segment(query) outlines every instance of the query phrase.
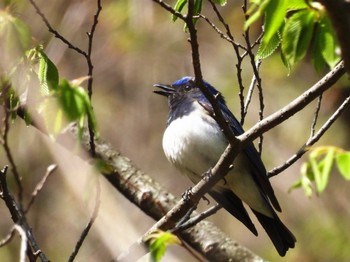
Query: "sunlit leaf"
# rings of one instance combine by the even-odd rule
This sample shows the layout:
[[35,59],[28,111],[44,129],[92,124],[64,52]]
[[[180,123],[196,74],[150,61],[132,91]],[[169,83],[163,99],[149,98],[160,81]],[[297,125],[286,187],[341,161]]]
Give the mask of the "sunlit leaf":
[[161,260],[161,259],[164,255],[168,246],[171,245],[179,244],[181,243],[177,236],[169,232],[165,232],[160,230],[158,230],[146,237],[145,241],[150,242],[150,246],[149,244],[152,260],[152,261],[157,262]]
[[296,63],[302,59],[305,55],[309,47],[313,32],[315,20],[315,13],[308,10],[303,10],[296,13],[290,17],[287,21],[283,31],[282,38],[282,51],[288,63],[292,67]]
[[323,43],[322,42],[323,40],[322,33],[318,31],[322,30],[321,29],[319,24],[318,23],[315,27],[315,30],[313,40],[312,48],[311,52],[312,56],[311,57],[311,61],[317,73],[322,73],[325,68],[326,64],[325,60],[322,54]]
[[0,63],[2,70],[6,72],[10,72],[13,68],[19,61],[24,55],[25,50],[29,48],[31,41],[31,35],[30,28],[23,22],[19,18],[12,15],[13,14],[8,13],[8,9],[0,9]]
[[329,178],[333,164],[334,160],[334,155],[335,153],[334,148],[331,147],[328,151],[326,155],[322,161],[322,170],[320,180],[318,184],[316,184],[317,189],[319,193],[323,192],[324,190],[328,184]]
[[318,36],[314,36],[318,38],[319,51],[321,52],[322,56],[327,64],[328,64],[330,68],[334,68],[336,64],[340,61],[340,57],[336,50],[339,48],[329,19],[326,15],[323,15],[322,18],[319,23],[319,30],[317,30]]
[[23,52],[28,49],[31,39],[31,35],[30,28],[21,20],[17,17],[13,16],[9,13],[5,11],[0,9],[0,38],[2,42],[6,44],[6,47],[11,49],[15,48],[19,51]]
[[307,1],[303,0],[289,0],[285,3],[287,4],[287,9],[290,10],[297,10],[304,9],[309,7],[307,3]]
[[227,4],[227,0],[213,0],[213,2],[222,6],[226,5]]
[[264,38],[263,40],[266,44],[270,42],[271,38],[275,35],[282,25],[286,16],[287,10],[287,4],[288,0],[270,0],[265,10],[264,32]]
[[268,57],[274,53],[279,46],[281,41],[280,38],[279,34],[277,31],[276,34],[271,38],[269,42],[266,43],[266,41],[262,41],[259,47],[257,54],[257,58],[262,59],[264,59]]
[[248,9],[247,14],[249,17],[247,21],[245,22],[244,26],[244,30],[246,30],[254,23],[263,16],[264,13],[266,8],[271,0],[266,0],[262,1],[258,1],[256,2]]
[[39,68],[38,75],[41,87],[41,91],[43,95],[47,95],[51,93],[49,92],[57,89],[59,80],[59,76],[58,71],[55,65],[48,57],[41,48],[38,50],[39,64]]
[[67,80],[63,80],[59,85],[59,91],[58,89],[59,99],[60,103],[65,114],[70,121],[78,121],[78,125],[82,128],[84,123],[83,122],[85,116],[88,120],[95,132],[97,132],[97,125],[96,120],[87,92],[81,87],[70,84]]
[[308,162],[304,162],[301,167],[301,178],[294,182],[290,188],[289,188],[288,192],[290,192],[294,189],[301,188],[304,190],[306,196],[310,198],[312,196],[313,188],[312,186],[313,176],[310,172],[310,170],[309,172],[310,166]]
[[[177,12],[181,12],[186,4],[187,4],[187,0],[179,0],[175,3],[174,10],[176,10]],[[172,20],[175,22],[176,21],[178,17],[176,15],[172,15]]]
[[346,152],[344,153],[338,154],[336,160],[337,167],[340,173],[346,180],[350,180],[350,152]]

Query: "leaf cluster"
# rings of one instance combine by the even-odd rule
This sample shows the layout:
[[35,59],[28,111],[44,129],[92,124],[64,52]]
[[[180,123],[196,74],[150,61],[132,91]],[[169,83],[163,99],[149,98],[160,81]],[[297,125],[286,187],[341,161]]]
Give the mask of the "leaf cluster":
[[317,194],[321,193],[326,189],[333,166],[335,166],[338,172],[346,180],[350,180],[350,151],[344,151],[343,149],[331,146],[321,146],[316,148],[310,153],[307,161],[302,164],[301,171],[301,178],[292,185],[290,189],[291,190],[298,188],[303,188],[305,193],[309,197],[311,197],[313,192],[313,184],[315,184],[315,190]]
[[[91,124],[95,133],[97,128],[95,117],[88,94],[80,85],[86,77],[73,81],[69,81],[65,79],[60,79],[57,67],[49,58],[41,45],[31,48],[31,43],[30,39],[31,33],[29,27],[17,17],[10,13],[9,9],[0,10],[0,41],[7,44],[2,48],[5,53],[11,54],[11,60],[15,61],[12,65],[8,66],[0,76],[2,80],[0,90],[2,94],[6,93],[5,100],[11,112],[12,121],[16,119],[16,110],[21,106],[32,105],[35,107],[25,111],[24,116],[28,125],[33,119],[29,116],[34,113],[42,118],[45,125],[44,129],[51,135],[55,136],[68,124],[72,122],[77,122],[81,134],[86,118]],[[16,46],[10,43],[18,43]],[[29,83],[34,83],[34,87]]]
[[262,17],[264,17],[264,35],[258,50],[257,57],[261,59],[267,58],[276,51],[279,46],[281,50],[281,57],[284,64],[290,71],[293,66],[304,58],[309,51],[312,62],[316,70],[320,72],[324,69],[327,64],[332,69],[340,60],[340,56],[338,52],[338,44],[331,26],[329,18],[323,7],[317,2],[310,2],[303,0],[251,0],[252,5],[248,11],[249,18],[245,24],[245,30]]

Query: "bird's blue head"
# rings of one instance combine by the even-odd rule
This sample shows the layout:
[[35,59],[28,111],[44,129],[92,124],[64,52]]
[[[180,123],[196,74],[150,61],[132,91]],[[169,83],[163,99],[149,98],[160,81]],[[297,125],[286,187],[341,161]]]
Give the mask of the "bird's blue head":
[[[176,118],[190,113],[194,108],[192,103],[196,101],[203,105],[211,106],[209,102],[198,86],[196,85],[194,77],[186,76],[174,82],[170,85],[160,84],[155,84],[154,86],[162,89],[154,91],[154,93],[168,97],[169,112],[169,116],[168,123]],[[209,91],[215,96],[220,105],[226,106],[224,99],[216,89],[207,82],[204,81],[204,84]]]
[[[154,91],[154,93],[165,96],[168,98],[170,110],[174,110],[180,106],[182,107],[187,104],[190,104],[195,101],[198,101],[202,103],[210,103],[197,85],[196,85],[194,77],[186,76],[174,82],[170,85],[160,84],[155,84],[154,86],[162,89]],[[209,91],[215,96],[216,96],[219,103],[225,104],[224,98],[220,94],[215,88],[208,83],[209,82],[204,81],[204,84]]]

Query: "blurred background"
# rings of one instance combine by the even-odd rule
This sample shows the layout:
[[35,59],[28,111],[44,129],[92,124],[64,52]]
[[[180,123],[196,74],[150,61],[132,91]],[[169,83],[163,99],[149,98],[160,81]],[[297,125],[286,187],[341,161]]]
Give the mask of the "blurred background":
[[[167,110],[167,100],[153,94],[153,83],[170,83],[186,75],[192,75],[191,53],[187,35],[180,21],[172,22],[170,14],[150,0],[123,0],[115,1],[102,1],[103,6],[94,40],[93,51],[94,75],[93,103],[101,138],[108,141],[143,171],[155,179],[176,196],[180,196],[192,184],[182,176],[166,161],[161,145],[162,135],[166,126]],[[57,163],[59,167],[48,179],[27,216],[39,245],[51,261],[66,261],[89,218],[94,206],[96,174],[79,159],[31,127],[26,127],[22,120],[17,120],[11,126],[9,137],[10,146],[25,188],[26,201],[50,164]],[[335,172],[331,177],[329,186],[322,195],[307,198],[301,188],[288,193],[288,188],[299,178],[301,161],[271,180],[283,210],[280,217],[296,236],[298,245],[283,258],[279,257],[270,240],[254,218],[259,232],[259,238],[252,235],[245,227],[223,210],[209,218],[231,237],[269,261],[346,261],[350,256],[350,195],[349,184]],[[79,254],[76,261],[108,261],[126,249],[153,225],[154,221],[145,215],[114,189],[102,178],[101,206],[98,217]],[[223,93],[231,110],[238,116],[240,111],[236,67],[237,60],[230,44],[224,40],[204,21],[198,21],[198,32],[202,70],[205,79]],[[323,76],[316,73],[307,59],[289,74],[277,53],[262,63],[260,71],[264,90],[265,116],[278,110],[319,80]],[[17,0],[13,12],[29,25],[35,42],[43,44],[47,54],[56,65],[62,78],[72,80],[87,75],[86,60],[50,34],[45,25],[28,1]],[[39,6],[54,28],[78,47],[87,50],[87,38],[96,8],[96,1],[76,0],[45,1],[37,0]],[[309,136],[316,103],[314,103],[265,135],[262,157],[268,170],[284,162],[302,146]],[[349,90],[349,82],[344,78],[324,96],[318,127],[332,114]],[[349,109],[317,145],[335,145],[349,150]],[[237,41],[243,44],[242,31],[244,19],[240,1],[228,1],[228,5],[219,8],[228,23]],[[20,238],[16,236],[10,243],[0,249],[0,261],[16,261],[19,257]],[[163,261],[196,261],[186,250],[180,247],[171,247]],[[5,237],[13,225],[7,207],[0,201],[0,238]],[[258,121],[259,101],[255,93],[245,124],[245,130]],[[243,83],[248,87],[253,76],[248,60],[242,64]],[[205,3],[203,13],[218,25],[220,25],[209,5]],[[2,148],[0,154],[0,168],[9,163]],[[8,177],[10,189],[15,193],[17,189],[10,171]],[[253,40],[259,35],[259,26],[255,25],[250,32]],[[207,203],[201,203],[200,210],[208,208]]]

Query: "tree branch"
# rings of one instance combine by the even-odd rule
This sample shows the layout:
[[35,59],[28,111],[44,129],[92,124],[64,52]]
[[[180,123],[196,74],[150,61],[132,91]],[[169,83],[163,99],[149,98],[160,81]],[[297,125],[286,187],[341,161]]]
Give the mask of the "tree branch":
[[41,261],[45,262],[49,261],[44,253],[42,252],[33,235],[31,229],[21,208],[15,200],[9,191],[7,186],[6,175],[8,167],[6,165],[0,172],[0,176],[1,196],[10,212],[13,222],[22,228],[26,235],[28,242],[33,250],[33,254],[38,255]]

